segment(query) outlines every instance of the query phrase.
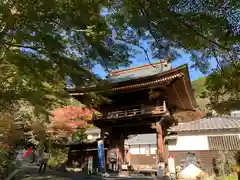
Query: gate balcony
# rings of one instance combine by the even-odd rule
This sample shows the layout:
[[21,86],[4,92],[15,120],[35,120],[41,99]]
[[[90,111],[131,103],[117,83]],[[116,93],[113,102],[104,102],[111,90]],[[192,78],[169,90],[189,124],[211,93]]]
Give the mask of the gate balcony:
[[143,106],[139,108],[125,110],[117,111],[113,111],[109,112],[104,115],[100,114],[96,115],[95,114],[93,120],[108,119],[132,118],[132,117],[137,116],[153,116],[162,115],[166,113],[167,111],[166,104],[164,100],[163,105],[149,106]]

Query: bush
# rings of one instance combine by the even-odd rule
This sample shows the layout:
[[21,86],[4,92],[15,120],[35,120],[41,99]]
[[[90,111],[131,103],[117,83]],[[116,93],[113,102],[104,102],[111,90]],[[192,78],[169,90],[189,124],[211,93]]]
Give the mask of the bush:
[[220,180],[238,180],[238,177],[236,176],[227,176],[223,177],[220,177]]
[[61,167],[67,160],[68,156],[68,149],[52,149],[51,154],[51,158],[49,160],[48,165],[53,168]]
[[0,179],[3,179],[7,177],[9,173],[10,174],[17,166],[17,164],[15,162],[14,155],[15,154],[10,151],[9,150],[7,146],[1,145],[0,150]]

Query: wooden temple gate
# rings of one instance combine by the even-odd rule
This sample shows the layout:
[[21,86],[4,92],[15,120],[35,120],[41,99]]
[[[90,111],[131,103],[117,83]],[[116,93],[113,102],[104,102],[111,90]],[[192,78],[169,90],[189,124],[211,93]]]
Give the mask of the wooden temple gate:
[[[121,161],[118,162],[120,166],[124,163],[124,140],[130,135],[134,134],[157,133],[158,162],[163,162],[167,155],[164,151],[164,140],[163,140],[167,128],[172,125],[178,123],[176,118],[173,116],[176,109],[183,111],[181,112],[188,111],[195,113],[197,106],[189,77],[187,64],[173,69],[167,60],[161,60],[161,61],[152,65],[146,65],[130,69],[115,71],[111,72],[108,78],[112,84],[110,92],[112,93],[102,94],[108,97],[111,102],[101,104],[99,107],[94,107],[102,114],[98,115],[95,115],[92,122],[95,126],[101,129],[101,138],[103,138],[106,131],[109,135],[107,140],[111,150],[111,148],[118,148],[121,155]],[[79,88],[69,90],[69,93],[77,99],[81,101],[84,96],[83,89]]]

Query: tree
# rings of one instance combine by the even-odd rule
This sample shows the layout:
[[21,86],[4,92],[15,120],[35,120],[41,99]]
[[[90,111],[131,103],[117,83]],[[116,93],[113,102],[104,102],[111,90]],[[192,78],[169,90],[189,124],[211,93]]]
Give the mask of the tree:
[[197,102],[198,105],[200,110],[207,112],[211,109],[208,106],[209,102],[210,102],[207,95],[206,85],[205,85],[207,77],[201,77],[197,79],[193,81],[192,82],[192,86],[194,90]]
[[209,98],[211,103],[210,104],[213,109],[217,110],[218,113],[223,114],[232,110],[239,110],[240,104],[240,87],[239,83],[240,79],[240,63],[237,61],[235,62],[225,66],[221,69],[217,71],[214,72],[207,77],[206,84],[207,95]]
[[205,87],[206,77],[201,77],[193,81],[192,82],[192,86],[194,90],[196,97],[202,97],[205,91]]
[[[87,87],[106,86],[91,70],[96,64],[100,64],[106,70],[129,64],[132,56],[137,48],[146,55],[147,60],[151,63],[147,51],[142,45],[143,40],[148,43],[154,58],[160,58],[169,55],[176,57],[178,53],[178,49],[182,49],[192,54],[192,59],[195,63],[193,67],[198,67],[203,72],[208,72],[209,60],[215,59],[217,66],[215,70],[219,72],[226,67],[235,67],[235,71],[239,70],[234,62],[238,60],[239,52],[239,10],[239,1],[234,1],[222,3],[201,1],[195,2],[186,2],[181,0],[173,1],[158,0],[133,2],[128,0],[122,1],[93,0],[73,1],[43,0],[39,1],[19,0],[8,0],[0,2],[0,82],[1,108],[8,109],[12,104],[22,102],[29,103],[33,106],[36,119],[47,119],[49,111],[67,102],[68,97],[65,90],[65,80],[68,76],[76,86]],[[103,100],[104,98],[92,92],[84,102],[89,105]]]
[[1,107],[5,107],[15,101],[23,99],[32,104],[40,112],[51,109],[58,104],[62,102],[67,95],[64,90],[65,86],[65,79],[68,75],[76,85],[88,86],[97,84],[97,76],[90,71],[93,66],[100,64],[106,69],[116,68],[122,65],[128,64],[129,58],[128,47],[122,44],[112,43],[109,44],[109,37],[111,37],[111,31],[105,21],[101,13],[102,7],[108,5],[108,2],[103,0],[97,1],[91,1],[87,0],[79,1],[73,1],[43,0],[39,1],[19,0],[8,0],[0,2],[0,68],[1,76],[0,93],[2,98],[0,99]]
[[71,137],[71,139],[68,140],[72,140],[72,137],[76,140],[82,140],[82,139],[85,129],[89,127],[88,120],[92,119],[92,115],[94,111],[95,110],[84,107],[76,106],[66,106],[68,107],[59,108],[52,112],[51,122],[49,126],[48,133],[52,135],[52,139],[67,138]]
[[219,151],[218,156],[214,161],[214,165],[215,171],[216,174],[224,177],[229,175],[232,174],[233,169],[232,168],[235,163],[234,154],[230,152],[226,151]]
[[[74,85],[88,87],[97,86],[106,86],[91,70],[96,64],[100,64],[106,70],[129,64],[129,48],[125,45],[111,42],[112,33],[104,18],[101,13],[103,7],[109,4],[106,0],[93,1],[85,0],[81,1],[35,0],[8,0],[0,2],[0,71],[1,75],[0,80],[0,104],[1,112],[10,116],[10,121],[6,123],[12,125],[18,123],[19,128],[24,131],[21,136],[15,136],[18,140],[22,138],[27,140],[36,145],[47,136],[45,129],[50,126],[49,116],[52,110],[61,106],[71,104],[68,94],[65,90],[66,85],[65,80],[69,77]],[[88,94],[88,96],[83,103],[89,105],[96,104],[105,99],[93,92]],[[7,133],[3,135],[7,139],[13,134]]]
[[[127,0],[125,1],[113,1],[113,6],[109,11],[109,23],[114,27],[116,27],[117,37],[136,44],[139,45],[139,40],[148,40],[154,56],[158,58],[163,57],[165,58],[167,54],[176,54],[175,48],[182,48],[192,54],[192,58],[196,63],[195,65],[202,70],[206,72],[208,64],[209,57],[215,57],[214,52],[230,54],[234,56],[233,52],[239,52],[239,46],[235,47],[238,42],[238,34],[240,31],[238,24],[239,14],[238,10],[239,6],[239,1],[234,1],[223,3],[215,2],[199,1],[195,2],[178,0],[174,1],[157,0],[132,2]],[[219,64],[220,65],[227,60],[221,58]],[[216,54],[220,56],[224,54]]]

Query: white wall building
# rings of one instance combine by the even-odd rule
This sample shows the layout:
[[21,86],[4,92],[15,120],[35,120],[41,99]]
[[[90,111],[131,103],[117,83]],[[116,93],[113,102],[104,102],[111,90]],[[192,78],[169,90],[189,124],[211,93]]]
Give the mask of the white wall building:
[[200,159],[206,169],[211,170],[213,169],[213,162],[219,155],[219,151],[228,151],[229,153],[233,153],[240,150],[240,117],[234,116],[229,116],[225,117],[218,117],[206,118],[199,120],[180,124],[169,129],[169,132],[177,134],[177,135],[168,136],[166,139],[168,142],[168,154],[175,157],[176,164],[180,164],[184,157],[186,153],[194,153],[197,159]]
[[[194,153],[197,159],[200,159],[206,169],[212,170],[213,166],[213,159],[220,155],[217,153],[220,151],[226,151],[233,152],[240,151],[240,112],[235,112],[231,114],[233,116],[221,117],[205,118],[203,119],[186,123],[182,123],[169,129],[169,133],[174,134],[164,137],[167,144],[165,147],[165,157],[171,156],[175,156],[175,164],[179,165],[186,153]],[[156,142],[156,134],[142,134],[130,136],[125,142],[129,149],[129,163],[135,166],[143,165],[156,166],[156,153],[157,149]],[[90,140],[95,140],[100,137],[100,129],[90,129],[86,131],[87,137]]]
[[156,133],[152,134],[142,134],[131,136],[130,135],[129,139],[125,140],[125,145],[128,146],[129,150],[128,160],[130,164],[134,166],[135,168],[143,166],[145,167],[147,166],[151,167],[155,167],[157,162],[156,161],[156,153],[157,149],[156,142]]

